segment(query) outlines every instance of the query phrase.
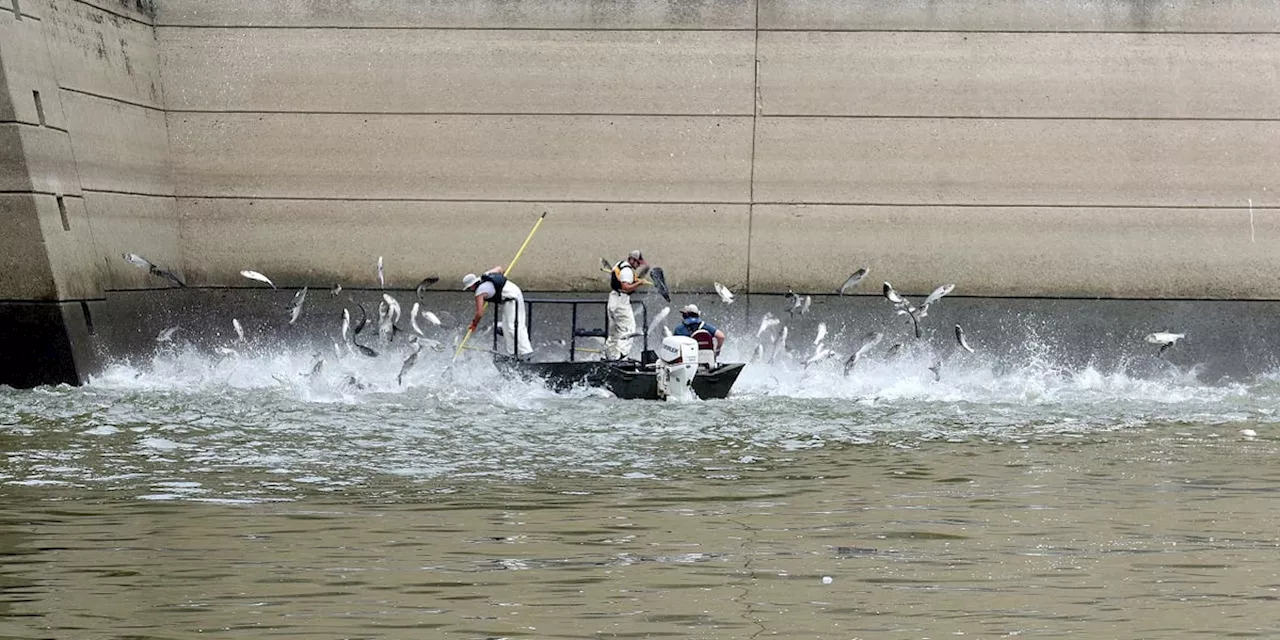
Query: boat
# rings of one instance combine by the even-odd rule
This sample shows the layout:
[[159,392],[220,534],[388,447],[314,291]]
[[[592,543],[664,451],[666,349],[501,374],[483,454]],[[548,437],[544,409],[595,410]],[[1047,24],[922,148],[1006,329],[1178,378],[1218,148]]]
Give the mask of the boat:
[[[647,332],[642,337],[641,360],[582,360],[579,355],[593,350],[578,346],[579,339],[608,337],[608,315],[604,313],[606,328],[584,328],[579,325],[580,307],[604,307],[606,303],[598,300],[543,298],[526,298],[524,312],[527,318],[533,318],[536,305],[569,307],[570,324],[569,337],[564,341],[566,360],[534,361],[498,353],[498,338],[496,324],[494,335],[494,363],[504,375],[540,381],[554,391],[561,392],[583,386],[607,389],[620,399],[675,399],[694,396],[701,399],[722,399],[727,397],[746,363],[719,363],[709,350],[698,350],[696,342],[690,338],[671,336],[664,339],[661,354],[650,349]],[[641,308],[639,327],[647,327],[649,314],[644,301],[638,301]],[[530,322],[530,340],[533,341],[533,326]]]

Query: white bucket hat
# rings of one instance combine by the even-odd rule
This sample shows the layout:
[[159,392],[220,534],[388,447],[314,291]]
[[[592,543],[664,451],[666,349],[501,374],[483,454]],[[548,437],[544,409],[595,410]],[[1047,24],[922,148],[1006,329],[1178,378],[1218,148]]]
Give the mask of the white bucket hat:
[[681,309],[681,313],[686,314],[691,314],[700,316],[700,311],[698,307],[694,304],[689,304]]
[[468,291],[480,281],[480,279],[477,275],[470,273],[464,276],[462,280],[463,284],[462,291]]

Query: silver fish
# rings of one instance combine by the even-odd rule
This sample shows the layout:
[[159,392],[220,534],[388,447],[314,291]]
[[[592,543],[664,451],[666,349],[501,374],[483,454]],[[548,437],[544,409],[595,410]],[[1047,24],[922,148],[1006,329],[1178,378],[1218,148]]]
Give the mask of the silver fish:
[[425,310],[421,312],[423,318],[427,320],[430,323],[435,326],[441,326],[441,320],[433,312]]
[[411,317],[411,326],[415,333],[421,336],[425,336],[425,335],[420,328],[417,321],[420,310],[420,303],[416,302],[412,306],[410,315]]
[[419,300],[423,299],[423,294],[425,290],[436,283],[440,280],[439,276],[432,275],[427,277],[420,281],[415,289],[416,295]]
[[304,286],[304,288],[298,291],[295,295],[289,309],[290,313],[290,319],[289,324],[294,324],[301,314],[306,297],[308,288]]
[[820,345],[826,336],[827,334],[827,328],[825,324],[820,322],[817,329],[817,333],[814,341],[814,345]]
[[880,332],[870,332],[863,337],[863,343],[845,363],[844,373],[847,375],[854,365],[875,347],[881,340],[883,336]]
[[1185,334],[1180,333],[1160,332],[1154,332],[1146,336],[1145,339],[1149,343],[1161,345],[1158,354],[1162,354],[1179,340],[1185,337]]
[[957,342],[961,347],[970,353],[974,353],[974,349],[967,342],[964,331],[958,323],[955,327],[955,334]]
[[805,367],[831,357],[835,355],[835,354],[832,350],[828,349],[823,345],[818,345],[818,346],[814,353],[804,364]]
[[647,328],[648,333],[653,333],[658,326],[662,324],[670,313],[670,306],[664,308],[656,314],[654,318],[650,323],[648,329]]
[[928,295],[921,306],[922,310],[927,308],[932,304],[940,300],[943,296],[947,295],[954,289],[955,285],[953,284],[945,284],[938,287]]
[[767,312],[762,318],[760,326],[757,332],[757,338],[759,338],[767,331],[773,327],[778,325],[781,321],[770,313]]
[[342,285],[339,283],[334,285],[330,291],[331,295],[335,297],[341,293],[342,289]]
[[713,286],[720,299],[726,304],[731,304],[734,300],[734,294],[729,289],[719,282],[714,282]]
[[778,356],[786,352],[786,341],[788,334],[788,327],[784,326],[779,336],[775,342],[773,351],[770,358],[771,363],[776,360]]
[[384,261],[382,256],[379,256],[377,264],[377,275],[380,287],[381,288],[385,289],[384,266]]
[[156,342],[169,342],[172,338],[174,334],[179,328],[178,326],[173,326],[166,328],[159,332],[155,339]]
[[383,296],[384,300],[389,306],[392,323],[398,322],[401,316],[401,307],[398,301],[389,294],[384,293]]
[[343,344],[349,344],[350,338],[349,339],[350,323],[350,313],[348,309],[344,307],[343,312],[343,321],[341,327],[341,337]]
[[856,286],[868,273],[868,268],[860,268],[851,274],[841,286],[836,290],[836,294],[843,295],[849,290]]
[[883,282],[883,296],[895,305],[900,305],[905,304],[905,300],[899,295],[889,282]]
[[384,300],[379,304],[378,321],[377,327],[379,338],[385,342],[389,342],[393,339],[395,327],[391,317],[390,305]]
[[236,331],[238,338],[239,342],[244,342],[245,338],[244,331],[242,326],[238,319],[233,318],[232,322],[234,330]]
[[364,345],[358,343],[353,340],[352,343],[361,354],[372,358],[376,358],[379,354],[374,350]]
[[186,287],[185,283],[174,274],[155,265],[143,257],[139,255],[131,253],[124,253],[123,258],[135,266],[145,269],[153,276],[164,278],[173,282],[180,287]]
[[263,282],[270,285],[273,289],[277,289],[276,285],[266,276],[256,271],[248,270],[241,270],[240,275],[246,278]]
[[403,379],[406,374],[414,365],[423,346],[414,339],[414,349],[412,352],[404,361],[397,377],[397,381],[398,385],[403,386]]
[[366,310],[360,302],[356,302],[357,307],[361,312],[361,317],[354,328],[352,335],[354,340],[354,336],[359,334],[366,326],[368,319],[368,315]]
[[601,257],[600,259],[601,271],[611,273],[613,269],[613,265],[605,258]]

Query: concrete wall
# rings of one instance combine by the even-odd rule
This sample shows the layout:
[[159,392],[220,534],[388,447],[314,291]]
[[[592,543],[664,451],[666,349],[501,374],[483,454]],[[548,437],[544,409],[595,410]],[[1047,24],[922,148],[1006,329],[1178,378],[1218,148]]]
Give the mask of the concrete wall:
[[0,360],[7,364],[0,383],[76,382],[95,360],[88,335],[93,331],[92,309],[99,306],[106,290],[166,286],[121,259],[121,252],[135,252],[180,271],[181,258],[157,49],[146,3],[100,0],[18,0],[0,0],[0,211],[10,232],[0,235]]
[[685,288],[707,288],[713,280],[757,292],[828,291],[859,265],[913,293],[950,280],[972,295],[1276,298],[1268,274],[1280,268],[1277,201],[1270,192],[1280,160],[1280,6],[1265,0],[1076,1],[860,0],[458,2],[166,0],[156,6],[162,65],[187,270],[202,284],[237,284],[237,270],[251,266],[298,284],[317,277],[370,285],[377,255],[387,255],[392,283],[410,287],[427,271],[450,277],[509,259],[540,210],[552,213],[519,266],[518,280],[535,289],[599,289],[595,263],[639,245]]

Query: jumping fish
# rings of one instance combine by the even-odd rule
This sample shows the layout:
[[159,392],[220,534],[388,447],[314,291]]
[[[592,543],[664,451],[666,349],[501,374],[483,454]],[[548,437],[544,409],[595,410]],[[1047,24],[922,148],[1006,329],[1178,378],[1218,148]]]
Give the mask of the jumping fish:
[[123,258],[130,263],[140,268],[146,269],[151,275],[164,278],[173,282],[180,287],[186,287],[185,283],[174,274],[155,265],[142,256],[131,253],[123,253]]
[[812,297],[809,295],[805,295],[799,310],[799,315],[803,316],[809,312],[812,301]]
[[353,331],[353,342],[354,340],[354,336],[359,334],[365,327],[368,319],[368,315],[366,310],[360,302],[356,302],[357,307],[361,312],[361,318],[357,323]]
[[169,342],[174,334],[179,328],[178,326],[172,326],[167,328],[166,328],[159,332],[155,339],[156,342]]
[[662,324],[670,313],[670,307],[665,307],[657,313],[652,321],[651,321],[647,330],[648,333],[653,333],[656,328]]
[[767,312],[762,318],[760,326],[757,332],[757,338],[760,338],[765,332],[781,323],[781,320],[777,318],[770,313]]
[[922,309],[926,309],[932,304],[936,302],[955,289],[955,284],[945,284],[938,287],[928,295],[922,305],[921,304]]
[[423,310],[421,313],[423,318],[433,325],[436,326],[441,326],[441,321],[432,311]]
[[788,327],[784,326],[779,336],[775,342],[773,351],[770,358],[771,364],[778,356],[786,351],[786,341],[788,334]]
[[414,365],[423,346],[414,338],[414,348],[411,353],[404,361],[397,377],[397,382],[399,386],[403,386],[403,379],[405,375]]
[[611,273],[613,269],[613,266],[606,258],[600,257],[601,272]]
[[301,314],[306,297],[308,288],[304,286],[304,288],[298,291],[295,295],[289,309],[290,313],[290,319],[289,324],[294,324]]
[[868,273],[868,268],[860,268],[852,273],[840,287],[836,290],[836,294],[843,295],[849,290],[856,286]]
[[940,375],[942,364],[941,359],[935,359],[933,363],[929,366],[929,370],[934,373],[935,381],[940,381]]
[[826,336],[827,334],[827,328],[825,323],[819,323],[816,336],[814,342],[814,346],[820,345]]
[[377,275],[380,287],[381,288],[385,289],[384,266],[384,261],[382,256],[379,256],[377,263]]
[[335,283],[333,287],[331,288],[330,292],[332,296],[336,297],[342,292],[342,287],[340,283]]
[[734,294],[729,289],[719,282],[714,282],[713,286],[720,299],[726,304],[732,304],[734,300]]
[[393,323],[398,322],[401,316],[401,307],[398,301],[389,294],[384,293],[383,298],[389,306],[390,313]]
[[343,319],[341,327],[341,336],[343,344],[349,344],[350,318],[350,314],[348,309],[344,307],[343,312]]
[[807,367],[822,360],[826,359],[835,355],[835,354],[832,350],[828,349],[823,345],[819,344],[815,350],[814,354],[810,358],[805,361],[804,366]]
[[896,306],[905,304],[905,300],[899,295],[889,282],[885,281],[883,284],[883,294],[885,298]]
[[241,324],[237,319],[233,318],[232,322],[234,330],[236,331],[238,338],[239,342],[244,342],[245,338],[244,331]]
[[1161,345],[1158,353],[1162,354],[1179,340],[1185,337],[1186,334],[1165,332],[1157,332],[1146,335],[1145,340],[1149,343]]
[[955,333],[956,339],[960,347],[964,349],[970,353],[974,353],[974,349],[967,342],[964,331],[958,323],[955,327]]
[[844,370],[846,376],[855,364],[880,342],[883,336],[881,332],[870,332],[863,337],[863,341],[861,345],[849,359],[845,363]]
[[652,267],[648,274],[650,280],[659,293],[667,302],[671,302],[671,296],[669,288],[665,278],[665,273],[661,267]]
[[901,351],[903,347],[903,343],[896,343],[892,345],[887,350],[885,355],[886,359],[890,359],[895,358],[901,355]]
[[269,285],[274,289],[277,289],[276,285],[266,276],[256,271],[248,270],[241,270],[240,275],[246,278],[263,282]]
[[419,300],[423,299],[423,294],[425,290],[435,284],[440,280],[439,276],[432,275],[427,277],[420,281],[415,289],[416,295]]
[[415,302],[411,309],[411,326],[415,333],[421,336],[426,336],[424,334],[418,325],[417,319],[420,311],[420,303]]
[[764,348],[763,344],[757,344],[753,351],[750,361],[752,363],[759,361],[762,356],[764,352]]
[[361,354],[369,357],[376,358],[378,355],[376,351],[364,345],[360,344],[353,339],[352,343]]

